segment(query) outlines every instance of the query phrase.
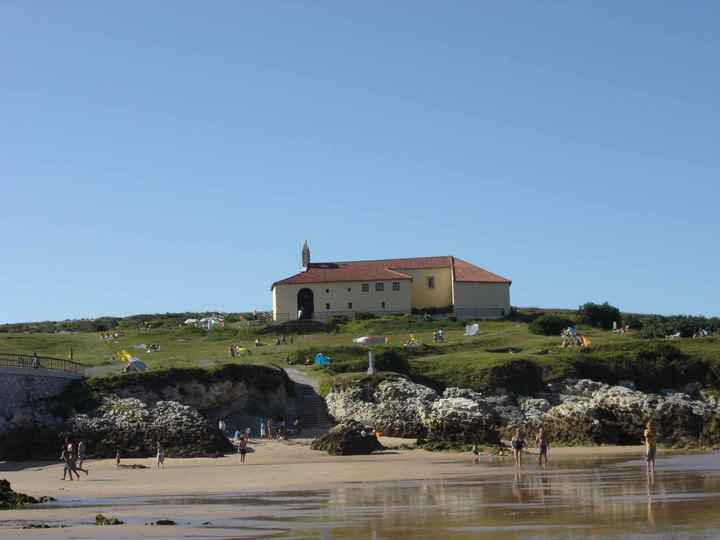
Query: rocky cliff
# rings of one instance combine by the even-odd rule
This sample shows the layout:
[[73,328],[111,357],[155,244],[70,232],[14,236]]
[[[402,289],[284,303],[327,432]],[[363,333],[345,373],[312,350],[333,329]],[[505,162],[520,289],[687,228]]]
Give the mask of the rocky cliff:
[[290,415],[295,412],[294,385],[283,370],[270,367],[246,365],[227,365],[213,370],[195,369],[177,369],[78,381],[72,382],[61,396],[36,400],[16,412],[13,417],[0,422],[0,459],[57,459],[62,436],[85,439],[89,455],[97,457],[113,457],[117,446],[125,456],[152,455],[159,440],[170,457],[218,455],[230,449],[227,440],[215,428],[218,418],[226,417],[230,430],[254,424],[257,416]]

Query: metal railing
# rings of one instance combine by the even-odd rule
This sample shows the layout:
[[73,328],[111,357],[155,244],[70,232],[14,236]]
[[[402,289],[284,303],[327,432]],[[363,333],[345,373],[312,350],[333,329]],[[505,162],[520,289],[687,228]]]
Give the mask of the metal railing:
[[0,368],[45,369],[70,373],[83,376],[85,367],[79,363],[69,360],[51,357],[38,356],[16,353],[8,353],[0,352]]

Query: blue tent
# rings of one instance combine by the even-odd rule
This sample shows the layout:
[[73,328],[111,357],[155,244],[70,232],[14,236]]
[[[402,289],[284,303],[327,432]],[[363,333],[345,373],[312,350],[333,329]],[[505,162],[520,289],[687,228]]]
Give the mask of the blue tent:
[[326,366],[330,364],[330,358],[326,356],[322,353],[318,353],[315,357],[314,359],[314,363],[315,365]]

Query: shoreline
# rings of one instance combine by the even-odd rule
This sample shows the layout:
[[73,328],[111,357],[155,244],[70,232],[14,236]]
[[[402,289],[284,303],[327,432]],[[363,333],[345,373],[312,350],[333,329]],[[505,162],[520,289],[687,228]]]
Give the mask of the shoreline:
[[[14,490],[34,496],[54,496],[62,503],[64,499],[104,499],[108,498],[243,494],[326,489],[350,483],[384,481],[441,480],[514,469],[510,458],[500,458],[482,455],[479,463],[474,463],[470,452],[432,452],[420,449],[397,449],[398,445],[407,444],[410,440],[382,438],[387,451],[361,456],[330,456],[323,452],[310,450],[309,446],[298,443],[273,441],[251,441],[252,452],[247,455],[246,464],[241,465],[238,455],[227,455],[221,458],[166,458],[166,468],[156,470],[154,458],[125,459],[121,463],[146,465],[148,469],[133,469],[117,468],[113,459],[89,460],[84,463],[90,472],[88,476],[81,473],[80,481],[62,481],[63,466],[59,463],[35,462],[0,462],[0,477],[9,480]],[[639,446],[550,447],[550,465],[553,460],[636,458],[640,464],[645,448]],[[537,467],[534,453],[527,452],[525,470],[531,472]],[[669,450],[660,454],[692,453]]]

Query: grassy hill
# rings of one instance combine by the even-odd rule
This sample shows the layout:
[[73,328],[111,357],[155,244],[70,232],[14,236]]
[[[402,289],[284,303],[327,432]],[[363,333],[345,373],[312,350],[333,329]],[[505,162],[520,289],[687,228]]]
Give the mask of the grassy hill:
[[[529,391],[543,384],[569,376],[584,376],[614,382],[626,378],[634,380],[643,388],[654,389],[680,385],[695,380],[720,388],[720,340],[716,338],[665,340],[641,339],[636,331],[620,334],[580,325],[579,331],[589,336],[593,343],[591,350],[561,349],[559,337],[531,334],[523,318],[500,321],[480,321],[480,334],[474,337],[464,336],[465,323],[449,321],[427,321],[420,317],[396,317],[353,321],[327,327],[327,331],[292,335],[292,343],[275,345],[275,333],[286,329],[239,320],[209,331],[178,326],[176,318],[157,319],[152,328],[137,324],[137,318],[117,320],[112,329],[123,334],[117,339],[105,342],[102,331],[80,331],[56,333],[32,332],[0,332],[0,352],[28,353],[66,358],[71,347],[75,360],[87,366],[89,376],[115,375],[122,367],[115,355],[122,349],[143,360],[154,370],[183,367],[210,367],[226,363],[286,365],[286,358],[302,361],[320,351],[333,358],[330,368],[311,368],[306,371],[328,384],[334,376],[346,380],[361,376],[366,368],[366,351],[352,346],[351,338],[366,335],[385,335],[389,345],[377,348],[377,362],[380,369],[403,373],[415,379],[437,386],[463,386],[483,390],[493,386],[509,386],[519,391]],[[238,344],[252,350],[251,355],[233,359],[228,355],[230,344]],[[431,332],[439,326],[445,329],[445,343],[434,344]],[[403,348],[410,332],[423,344],[418,348]],[[160,344],[159,352],[149,353],[133,347],[142,344]],[[257,336],[264,344],[261,348],[252,345]]]

